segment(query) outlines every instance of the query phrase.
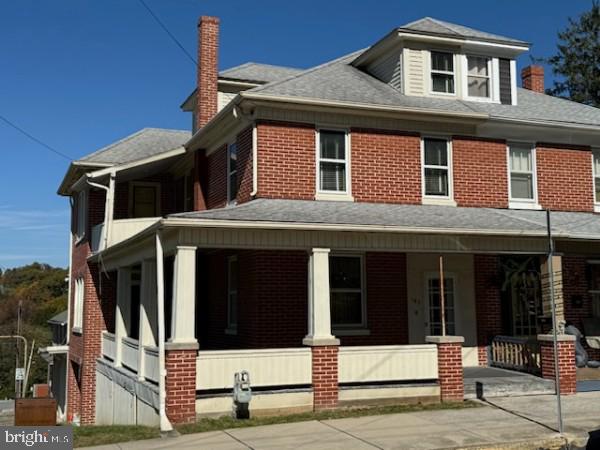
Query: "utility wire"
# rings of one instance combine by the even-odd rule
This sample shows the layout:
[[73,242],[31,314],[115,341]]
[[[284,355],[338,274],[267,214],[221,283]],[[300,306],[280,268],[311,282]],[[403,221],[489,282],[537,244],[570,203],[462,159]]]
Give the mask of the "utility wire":
[[196,60],[185,48],[179,41],[170,31],[166,26],[151,9],[145,2],[144,0],[139,0],[139,2],[146,10],[158,24],[168,35],[173,41],[184,53],[195,66],[199,65]]
[[50,151],[70,161],[73,161],[73,158],[72,158],[58,150],[54,148],[37,138],[22,128],[18,126],[9,120],[5,116],[0,115],[0,119],[8,125],[21,133],[33,141],[44,147]]

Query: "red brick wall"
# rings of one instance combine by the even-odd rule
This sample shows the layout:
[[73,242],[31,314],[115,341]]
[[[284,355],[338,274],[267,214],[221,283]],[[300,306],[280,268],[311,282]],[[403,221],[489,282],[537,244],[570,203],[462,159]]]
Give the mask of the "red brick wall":
[[338,403],[338,346],[317,346],[312,348],[312,372],[313,394],[313,406],[314,410],[323,410],[335,408]]
[[171,422],[177,424],[194,422],[196,415],[195,409],[196,391],[196,358],[197,354],[196,350],[168,350],[165,354],[165,365],[167,374],[165,386],[166,394],[166,410],[167,416]]
[[267,123],[262,122],[257,125],[258,142],[258,197],[269,198],[282,198],[312,200],[315,195],[315,151],[315,128],[311,126],[297,124]]
[[593,211],[594,200],[593,187],[592,164],[590,149],[557,147],[546,144],[538,144],[536,154],[538,193],[539,203],[545,208],[563,211]]
[[252,192],[253,184],[253,172],[252,149],[252,127],[250,126],[237,135],[236,141],[237,145],[237,176],[238,184],[237,203],[243,203],[251,200],[250,192]]
[[[558,359],[560,382],[560,392],[564,395],[571,395],[576,393],[576,376],[575,353],[575,341],[562,341],[558,343]],[[542,377],[554,380],[555,378],[554,356],[553,341],[540,342],[541,354]]]
[[498,284],[498,257],[494,255],[474,255],[475,300],[476,312],[477,338],[479,350],[479,361],[481,365],[487,365],[487,346],[491,344],[492,338],[497,335],[502,334],[501,296]]
[[454,182],[454,198],[458,206],[508,208],[507,155],[506,145],[505,141],[476,139],[467,137],[454,137],[452,141],[453,174]]
[[464,401],[464,386],[462,360],[462,345],[459,343],[443,343],[438,345],[438,373],[440,388],[440,394],[442,402],[455,401]]
[[351,129],[351,165],[352,193],[356,201],[367,202],[421,204],[421,169],[420,136],[398,132],[388,132],[379,130]]
[[536,92],[543,93],[545,92],[544,85],[544,70],[543,66],[533,65],[529,65],[531,66],[524,67],[521,72],[522,83],[522,87]]
[[198,28],[198,59],[197,82],[197,99],[196,124],[197,130],[201,128],[217,114],[217,95],[218,63],[219,19],[215,17],[203,16],[199,19]]
[[227,145],[225,144],[206,157],[206,178],[207,178],[205,195],[206,205],[208,209],[224,207],[227,203]]

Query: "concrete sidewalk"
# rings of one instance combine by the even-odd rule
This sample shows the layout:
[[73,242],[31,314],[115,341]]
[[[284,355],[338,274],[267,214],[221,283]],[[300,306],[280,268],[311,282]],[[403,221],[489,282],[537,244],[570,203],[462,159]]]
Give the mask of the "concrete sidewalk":
[[[560,439],[556,431],[556,401],[553,395],[532,396],[494,399],[484,407],[460,410],[442,410],[320,421],[315,421],[235,429],[182,436],[177,438],[149,440],[92,448],[107,450],[209,449],[214,450],[261,449],[309,449],[320,450],[341,449],[345,450],[364,449],[447,449],[470,448],[507,448],[532,449],[549,448],[558,449],[565,441]],[[576,440],[576,448],[583,448],[590,432],[600,429],[600,391],[563,398],[563,407],[567,437],[571,440]],[[587,448],[600,448],[599,445]]]

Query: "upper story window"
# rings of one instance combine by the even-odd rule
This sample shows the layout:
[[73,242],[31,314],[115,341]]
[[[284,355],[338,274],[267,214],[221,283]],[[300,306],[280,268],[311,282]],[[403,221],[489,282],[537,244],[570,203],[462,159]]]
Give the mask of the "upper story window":
[[227,152],[228,156],[227,171],[227,193],[228,203],[233,203],[236,201],[238,188],[237,177],[237,143],[228,144],[228,148]]
[[363,327],[366,325],[365,314],[365,301],[363,277],[363,260],[361,256],[343,255],[336,255],[329,258],[330,274],[330,291],[331,313],[331,321],[333,328],[352,328]]
[[329,193],[345,193],[349,192],[348,185],[349,153],[347,147],[347,133],[344,131],[332,130],[318,130],[318,191]]
[[432,92],[440,93],[453,94],[455,93],[455,79],[454,58],[454,54],[445,52],[431,51],[431,88]]
[[508,152],[509,180],[510,206],[517,208],[537,208],[537,198],[535,156],[535,150],[531,145],[523,144],[510,144]]
[[600,212],[600,149],[594,149],[592,154],[593,162],[594,191],[595,193],[594,197],[595,203],[595,208],[596,212]]
[[130,192],[130,215],[132,218],[155,217],[160,216],[160,183],[148,182],[132,182]]
[[491,59],[489,58],[477,56],[467,56],[467,75],[468,97],[487,98],[491,97]]
[[81,332],[83,324],[83,315],[84,293],[84,278],[77,278],[75,281],[74,297],[73,320],[73,327],[77,332]]
[[76,198],[75,203],[75,236],[79,239],[84,237],[86,229],[87,221],[87,191],[84,190],[79,192]]
[[450,144],[448,140],[437,138],[424,138],[422,142],[422,168],[423,190],[424,197],[432,197],[446,199],[452,198],[451,174],[451,165]]
[[228,278],[227,321],[227,331],[232,332],[236,332],[238,323],[238,276],[239,272],[238,267],[238,260],[237,256],[231,256],[228,260]]

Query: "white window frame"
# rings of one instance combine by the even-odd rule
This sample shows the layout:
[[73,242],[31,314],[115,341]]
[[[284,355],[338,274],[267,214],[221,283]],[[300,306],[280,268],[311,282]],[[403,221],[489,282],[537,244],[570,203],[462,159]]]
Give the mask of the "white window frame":
[[[366,271],[364,254],[358,253],[350,253],[336,252],[330,254],[330,259],[329,263],[331,263],[331,258],[339,257],[354,258],[358,258],[360,261],[360,272],[361,286],[360,290],[361,296],[361,323],[353,324],[334,324],[332,319],[331,328],[332,326],[332,333],[337,336],[367,335],[371,334],[367,327],[367,322]],[[359,292],[359,289],[335,289],[330,286],[330,297],[332,292]]]
[[[226,334],[237,334],[239,315],[239,277],[240,273],[239,262],[237,255],[232,255],[227,258],[227,327],[225,331]],[[231,273],[233,262],[237,263],[238,270],[237,277],[237,286],[233,287],[231,281]],[[234,322],[232,321],[231,312],[231,303],[232,294],[235,294],[235,298],[237,303],[237,315]]]
[[73,316],[73,324],[72,331],[78,333],[82,333],[83,323],[83,313],[85,286],[83,276],[75,279],[75,291],[74,295]]
[[[428,53],[428,59],[427,66],[429,70],[428,82],[429,92],[431,95],[440,96],[456,97],[458,95],[457,74],[457,54],[453,52],[446,49],[431,49]],[[433,91],[433,73],[445,75],[452,75],[453,77],[454,92],[450,93],[446,92]],[[452,56],[453,66],[453,72],[446,71],[434,70],[432,66],[432,53],[441,53],[448,54]]]
[[[508,195],[509,199],[509,208],[514,209],[526,209],[541,210],[542,208],[538,202],[537,171],[537,167],[536,146],[530,142],[511,141],[507,143],[506,150],[507,172]],[[512,198],[511,174],[512,173],[511,169],[510,152],[511,146],[525,146],[529,147],[531,152],[532,166],[533,199]],[[529,172],[520,172],[524,174]]]
[[593,147],[591,152],[592,164],[593,185],[594,197],[594,212],[600,213],[600,198],[596,194],[596,181],[598,178],[598,183],[600,183],[600,173],[597,173],[596,169],[595,158],[596,154],[600,160],[600,147]]
[[[352,183],[351,170],[351,134],[349,129],[345,128],[325,126],[320,126],[315,129],[315,136],[316,184],[316,193],[315,200],[344,201],[353,201],[351,190]],[[321,162],[345,163],[345,168],[346,186],[344,191],[335,191],[323,190],[320,188],[321,184],[320,173],[320,166]],[[320,145],[320,134],[322,131],[327,132],[327,131],[344,133],[345,137],[345,160],[321,158]]]
[[[464,56],[463,70],[464,74],[464,82],[463,86],[464,92],[464,97],[470,101],[488,102],[494,101],[496,84],[494,81],[494,69],[493,58],[489,56],[469,53]],[[468,68],[468,58],[478,58],[487,59],[488,81],[488,91],[489,95],[487,97],[469,96],[468,81],[470,76]],[[486,78],[479,76],[473,76],[477,78]]]
[[129,197],[128,201],[129,217],[134,218],[135,187],[154,187],[156,194],[156,211],[158,215],[156,217],[161,217],[161,182],[143,181],[130,181],[129,184]]
[[87,222],[88,216],[87,212],[88,194],[87,190],[83,190],[78,192],[75,203],[75,226],[74,224],[76,240],[81,241],[86,236]]
[[[423,204],[443,205],[452,206],[456,206],[456,202],[454,201],[453,178],[452,139],[447,136],[441,135],[423,135],[421,138],[420,148],[421,156],[421,195]],[[448,196],[426,195],[425,180],[425,168],[444,169],[448,170]],[[447,166],[439,166],[425,165],[425,139],[443,140],[446,141],[447,155]]]
[[[237,142],[234,141],[227,144],[226,149],[226,155],[227,161],[226,165],[227,169],[226,175],[227,195],[227,205],[237,205],[237,195],[239,192],[239,180],[237,176],[238,172],[238,167],[239,163],[238,156],[239,156]],[[236,170],[232,171],[231,168],[231,158],[230,156],[232,147],[235,147],[236,151]],[[236,194],[235,198],[232,198],[231,180],[231,176],[235,174],[237,187]]]

